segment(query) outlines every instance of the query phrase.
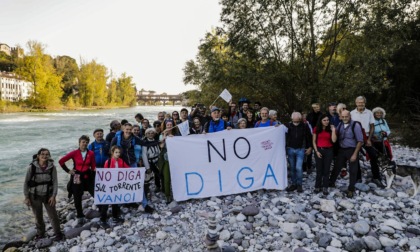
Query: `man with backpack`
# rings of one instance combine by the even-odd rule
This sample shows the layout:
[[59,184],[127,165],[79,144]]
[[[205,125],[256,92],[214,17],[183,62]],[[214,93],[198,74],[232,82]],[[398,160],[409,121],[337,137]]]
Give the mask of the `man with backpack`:
[[275,122],[269,119],[269,109],[266,107],[262,107],[260,111],[261,120],[257,121],[255,124],[254,128],[262,127],[266,127],[275,125]]
[[358,154],[363,144],[363,134],[361,124],[351,120],[351,116],[349,111],[344,110],[341,114],[342,123],[339,124],[336,131],[339,143],[339,149],[335,164],[331,174],[330,181],[330,186],[335,184],[337,178],[342,167],[344,167],[346,162],[349,161],[350,180],[347,195],[347,197],[351,198],[354,196],[355,186],[357,180],[358,164]]
[[104,140],[103,135],[104,137],[103,130],[104,129],[95,129],[93,133],[93,135],[95,139],[90,145],[89,143],[88,150],[89,150],[93,151],[95,155],[96,167],[100,167],[100,168],[104,167],[104,165],[109,156],[110,147],[108,142]]
[[376,152],[372,145],[371,141],[373,134],[374,130],[374,126],[375,120],[372,111],[365,107],[366,103],[366,98],[363,96],[358,96],[355,101],[357,107],[351,112],[351,116],[352,120],[360,122],[360,123],[363,128],[365,132],[365,139],[364,143],[362,147],[370,158],[370,162],[372,173],[372,182],[376,184],[379,188],[385,188],[385,185],[381,182],[381,178],[378,163],[378,157]]

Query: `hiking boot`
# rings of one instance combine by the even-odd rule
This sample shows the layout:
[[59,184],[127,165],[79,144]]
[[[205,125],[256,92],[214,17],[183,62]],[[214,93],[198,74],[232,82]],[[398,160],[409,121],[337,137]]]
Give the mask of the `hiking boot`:
[[297,188],[297,186],[295,185],[291,185],[285,189],[287,190],[285,191],[290,192],[295,191]]
[[385,188],[385,185],[378,179],[373,179],[372,182],[378,186],[380,188]]
[[319,188],[315,188],[314,190],[314,194],[315,193],[317,194],[321,192],[321,189]]
[[80,217],[82,218],[77,218],[77,226],[79,226],[79,227],[84,225],[86,222],[86,221],[84,217]]
[[145,212],[151,214],[155,211],[153,208],[148,205],[146,205],[144,209]]
[[329,194],[328,192],[328,188],[326,187],[324,188],[323,189],[323,195],[325,195],[325,196]]
[[298,185],[297,187],[297,191],[298,193],[302,193],[303,191],[302,185]]
[[60,233],[56,234],[53,240],[54,241],[60,241],[64,239],[64,235],[61,231]]
[[101,227],[106,230],[106,229],[110,228],[110,225],[106,222],[108,221],[100,221],[99,226],[100,224],[100,228]]
[[353,198],[354,196],[354,192],[352,191],[348,191],[346,196],[348,197],[346,198]]
[[113,223],[116,224],[120,224],[124,223],[125,220],[119,217],[113,217],[112,220]]
[[35,241],[41,240],[41,239],[45,238],[45,234],[39,234],[35,235],[36,236],[32,239]]

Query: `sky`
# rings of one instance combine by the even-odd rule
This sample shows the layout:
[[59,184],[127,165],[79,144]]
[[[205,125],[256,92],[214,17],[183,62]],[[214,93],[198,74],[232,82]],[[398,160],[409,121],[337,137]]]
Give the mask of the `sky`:
[[133,81],[139,89],[153,90],[159,93],[177,94],[197,87],[190,85],[184,85],[182,79],[185,62],[196,57],[201,39],[214,28],[220,25],[220,16],[221,8],[217,0],[35,0],[0,0],[0,42],[13,46],[19,45],[26,49],[26,43],[30,40],[35,40],[46,45],[46,53],[53,56],[66,55],[75,58],[79,63],[81,58],[86,61],[95,60],[112,70],[113,75],[117,77],[124,72],[133,77]]

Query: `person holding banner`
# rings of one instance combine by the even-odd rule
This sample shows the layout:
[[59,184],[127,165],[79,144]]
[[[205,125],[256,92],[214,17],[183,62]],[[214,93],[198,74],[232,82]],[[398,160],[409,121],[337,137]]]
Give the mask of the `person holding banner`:
[[220,109],[216,107],[213,107],[211,111],[211,117],[212,119],[205,124],[204,127],[204,133],[213,133],[225,130],[226,129],[231,129],[231,127],[228,127],[228,125],[226,121],[220,119]]
[[[142,148],[142,152],[144,165],[147,171],[151,170],[154,174],[155,188],[155,192],[161,192],[161,177],[157,165],[160,152],[159,141],[155,140],[155,134],[157,133],[155,129],[150,128],[146,130],[146,137],[144,140],[144,144]],[[144,185],[145,194],[147,195],[150,190],[148,185]]]
[[[95,156],[94,152],[87,149],[90,140],[88,136],[82,135],[79,139],[79,149],[72,151],[60,159],[59,162],[60,166],[64,169],[64,171],[70,174],[71,178],[69,183],[71,183],[70,188],[71,191],[74,196],[74,204],[76,209],[78,221],[78,225],[83,225],[85,222],[82,206],[82,196],[85,191],[88,191],[93,198],[94,196],[94,181],[96,166]],[[74,167],[71,171],[65,163],[72,158]]]
[[158,160],[158,165],[161,176],[163,188],[163,191],[165,195],[167,204],[171,203],[173,198],[171,188],[171,183],[170,170],[167,151],[166,145],[165,141],[167,137],[179,136],[180,135],[177,129],[174,125],[173,121],[167,120],[164,125],[164,130],[160,137],[160,145],[161,149]]
[[[130,168],[130,166],[125,163],[120,157],[121,153],[121,149],[120,147],[115,145],[111,149],[111,158],[110,158],[106,161],[104,167],[102,168]],[[106,204],[104,205],[99,205],[100,213],[101,213],[100,222],[100,226],[105,229],[109,228],[110,227],[107,222],[107,214],[109,206],[110,205]],[[120,208],[118,204],[112,204],[112,216],[113,216],[112,220],[113,224],[117,224],[125,222],[124,221],[124,219],[120,218]]]

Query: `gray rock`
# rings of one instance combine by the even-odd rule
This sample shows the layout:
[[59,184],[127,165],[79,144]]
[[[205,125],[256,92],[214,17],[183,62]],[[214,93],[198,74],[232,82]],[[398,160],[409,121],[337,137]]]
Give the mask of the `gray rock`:
[[233,235],[233,238],[236,239],[242,239],[243,237],[242,233],[238,231],[235,231]]
[[240,222],[243,221],[247,220],[246,219],[246,216],[244,214],[240,213],[236,216],[236,220]]
[[305,222],[310,228],[315,228],[317,225],[315,222],[309,219],[306,219]]
[[366,192],[370,190],[370,189],[369,185],[362,183],[356,183],[355,186],[355,188],[359,190],[359,191]]
[[340,201],[339,205],[347,209],[348,210],[350,210],[354,208],[354,204],[347,200],[343,200],[341,201]]
[[231,233],[227,230],[222,230],[224,231],[220,232],[219,237],[220,240],[222,240],[226,241],[230,239]]
[[84,226],[76,228],[72,228],[65,232],[64,233],[64,234],[66,238],[67,239],[71,239],[76,237],[80,235],[80,233],[84,230],[89,230],[90,228],[90,226],[88,225],[86,226]]
[[286,214],[283,218],[288,222],[292,223],[296,223],[300,220],[300,216],[297,214]]
[[281,223],[280,226],[283,231],[283,232],[291,234],[296,231],[297,227],[298,228],[297,224],[293,223],[292,223],[284,222],[286,223]]
[[48,247],[52,245],[53,243],[53,239],[52,239],[44,238],[46,239],[42,239],[36,242],[36,248],[40,249]]
[[297,230],[299,231],[295,231],[292,235],[293,238],[299,240],[301,240],[307,237],[306,232],[302,230]]
[[174,214],[178,213],[182,211],[182,206],[178,205],[170,209],[171,213]]
[[269,225],[273,227],[277,227],[279,222],[277,219],[272,216],[269,216],[268,219]]
[[321,199],[320,203],[321,205],[321,210],[325,212],[335,212],[336,210],[335,205],[335,201],[333,200],[329,200]]
[[372,236],[364,236],[363,239],[365,243],[370,250],[375,251],[381,249],[382,246],[379,240]]
[[236,252],[236,249],[234,247],[228,246],[223,246],[222,248],[222,252]]
[[397,243],[397,241],[395,241],[389,238],[384,236],[380,236],[379,239],[380,243],[381,241],[382,246],[387,247],[392,247],[396,245]]
[[395,231],[392,227],[384,225],[382,225],[381,227],[380,225],[380,230],[384,233],[390,234],[394,234],[395,232]]
[[332,241],[332,235],[324,233],[322,233],[319,238],[318,243],[319,246],[325,248],[329,246],[331,241]]
[[241,244],[241,246],[245,249],[249,248],[249,244],[250,246],[249,241],[250,240],[243,240]]
[[407,228],[406,231],[411,233],[413,234],[420,235],[420,228],[412,226],[411,226]]
[[101,216],[100,212],[96,210],[89,209],[85,214],[85,218],[87,219],[91,219],[98,218]]
[[358,234],[363,235],[367,234],[369,232],[370,228],[369,224],[364,220],[361,220],[357,222],[353,225],[353,230]]
[[84,230],[80,233],[80,237],[83,241],[84,240],[91,236],[91,231],[89,230]]
[[260,210],[259,208],[253,205],[249,205],[249,206],[244,207],[241,212],[243,215],[248,216],[254,216],[258,214],[259,214]]
[[306,249],[302,248],[296,248],[296,249],[292,251],[294,252],[308,252]]
[[95,243],[95,248],[103,248],[104,246],[104,241],[101,240]]
[[110,246],[114,244],[114,239],[110,238],[108,238],[105,243],[104,245],[106,246]]
[[394,219],[389,219],[384,222],[384,225],[391,227],[394,229],[401,230],[403,230],[403,228],[401,224],[402,223]]
[[414,239],[410,239],[408,243],[409,246],[414,246],[418,248],[420,248],[420,238],[412,238]]
[[359,239],[351,241],[347,243],[346,242],[345,248],[347,251],[354,252],[359,252],[365,249],[366,249],[366,245],[363,240]]
[[158,231],[156,234],[156,238],[162,240],[163,240],[167,237],[167,233],[163,231]]
[[182,250],[182,245],[180,244],[175,244],[173,245],[172,245],[171,250],[168,251],[170,252],[178,252]]

